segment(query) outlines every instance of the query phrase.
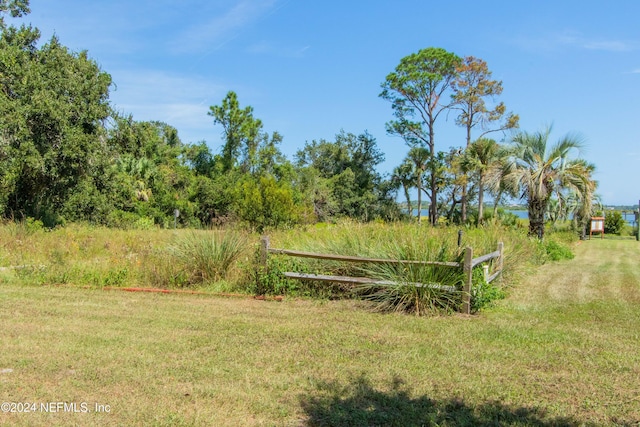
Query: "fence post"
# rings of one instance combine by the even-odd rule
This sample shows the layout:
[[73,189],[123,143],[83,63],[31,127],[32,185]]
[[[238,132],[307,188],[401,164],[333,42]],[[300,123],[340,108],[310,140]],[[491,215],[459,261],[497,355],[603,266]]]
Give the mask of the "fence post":
[[463,313],[470,314],[471,310],[471,301],[472,279],[472,271],[473,249],[470,247],[466,247],[465,252],[463,268],[464,277],[463,298]]
[[261,237],[261,244],[260,263],[265,270],[266,271],[267,266],[267,262],[269,247],[270,242],[269,238],[270,237],[265,235]]
[[499,255],[497,269],[498,271],[502,271],[503,267],[504,259],[503,254],[504,250],[504,246],[503,242],[498,242],[498,247]]

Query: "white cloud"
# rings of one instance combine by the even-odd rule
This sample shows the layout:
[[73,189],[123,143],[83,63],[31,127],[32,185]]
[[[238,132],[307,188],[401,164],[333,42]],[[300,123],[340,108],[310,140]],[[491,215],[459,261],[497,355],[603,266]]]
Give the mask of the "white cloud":
[[216,16],[204,23],[193,26],[185,31],[174,41],[169,45],[173,50],[179,52],[192,52],[217,50],[239,35],[243,29],[255,22],[268,13],[274,8],[276,0],[242,0],[221,15]]
[[210,140],[218,133],[213,126],[212,119],[207,114],[210,105],[216,104],[223,98],[226,88],[221,85],[211,82],[200,77],[180,77],[155,70],[139,70],[135,72],[127,71],[111,73],[117,88],[111,93],[110,98],[116,110],[125,114],[132,114],[135,120],[155,120],[164,122],[176,128],[183,142],[195,142],[203,139]]
[[611,40],[609,41],[588,41],[583,43],[583,47],[590,50],[600,50],[614,52],[620,52],[631,51],[637,49],[638,45],[627,41],[615,40]]
[[626,40],[616,40],[592,39],[574,31],[565,31],[558,33],[550,33],[542,36],[532,37],[524,37],[516,38],[514,43],[527,50],[546,51],[551,51],[566,48],[573,48],[614,52],[623,52],[635,50],[640,47],[639,43]]

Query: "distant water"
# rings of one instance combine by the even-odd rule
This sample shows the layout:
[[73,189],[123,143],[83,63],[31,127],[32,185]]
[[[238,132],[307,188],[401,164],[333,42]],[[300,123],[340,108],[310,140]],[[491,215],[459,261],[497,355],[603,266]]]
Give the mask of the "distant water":
[[[524,219],[528,219],[528,212],[525,210],[505,210],[505,212],[509,212],[515,214],[519,218]],[[428,209],[422,209],[421,212],[421,216],[426,217],[428,217],[429,211],[428,213]],[[413,209],[412,214],[413,217],[416,217],[418,213],[418,209]]]
[[[512,210],[508,209],[504,211],[515,215],[521,219],[528,219],[528,210]],[[635,217],[633,213],[623,213],[623,217],[627,223],[631,225],[635,225]],[[423,208],[421,216],[428,217],[428,210]],[[414,217],[417,216],[418,210],[413,208],[412,214]]]
[[528,211],[526,210],[505,210],[505,212],[511,213],[517,216],[518,218],[523,219],[528,219]]

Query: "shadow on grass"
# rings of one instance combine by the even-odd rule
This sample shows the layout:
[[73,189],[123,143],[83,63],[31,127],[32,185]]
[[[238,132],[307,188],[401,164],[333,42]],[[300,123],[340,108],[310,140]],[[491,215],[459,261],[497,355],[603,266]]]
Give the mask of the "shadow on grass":
[[484,426],[577,426],[586,424],[570,418],[556,418],[548,417],[543,410],[535,408],[517,407],[510,407],[497,402],[489,402],[478,405],[468,405],[464,401],[456,399],[437,401],[424,396],[412,398],[401,379],[394,378],[391,389],[385,392],[374,389],[366,378],[360,377],[345,387],[335,383],[319,383],[317,396],[304,397],[300,399],[302,408],[307,414],[306,426]]

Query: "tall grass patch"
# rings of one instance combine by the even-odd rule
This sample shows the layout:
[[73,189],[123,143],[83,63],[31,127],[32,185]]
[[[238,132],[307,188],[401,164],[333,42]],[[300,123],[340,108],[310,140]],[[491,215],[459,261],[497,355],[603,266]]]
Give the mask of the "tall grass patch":
[[[322,253],[394,260],[408,260],[432,262],[461,262],[465,246],[471,246],[476,257],[495,251],[499,242],[503,242],[505,247],[503,264],[506,277],[497,283],[487,284],[484,280],[481,267],[476,269],[472,294],[472,306],[475,311],[506,295],[502,288],[523,275],[527,264],[538,249],[535,241],[527,238],[521,230],[494,225],[479,228],[434,227],[403,223],[388,224],[374,223],[365,224],[348,221],[337,224],[320,224],[302,229],[270,235],[272,247]],[[462,286],[462,269],[443,266],[423,266],[412,264],[378,263],[374,264],[328,261],[309,259],[293,259],[279,255],[269,255],[269,277],[273,284],[286,271],[345,276],[362,276],[390,283],[382,285],[339,285],[322,282],[281,282],[281,288],[293,294],[303,289],[323,290],[332,297],[358,296],[372,302],[377,309],[388,311],[399,311],[420,314],[432,312],[455,310],[461,304]],[[277,292],[276,287],[270,286],[270,292]],[[459,230],[463,233],[458,246]],[[490,265],[492,272],[497,265]]]
[[[0,226],[0,282],[15,281],[22,284],[104,287],[146,287],[179,288],[190,287],[213,292],[237,292],[331,299],[364,297],[384,308],[388,301],[396,301],[399,310],[422,314],[430,310],[450,310],[458,304],[460,292],[449,294],[438,291],[439,287],[411,288],[407,283],[422,283],[461,288],[460,275],[446,269],[356,263],[296,258],[271,254],[265,269],[259,259],[259,235],[236,230],[117,230],[78,224],[48,230],[33,222]],[[293,229],[270,232],[271,247],[341,255],[398,260],[460,262],[465,246],[471,246],[476,257],[496,250],[498,242],[504,242],[504,272],[502,278],[488,286],[474,277],[473,301],[478,301],[480,307],[502,288],[521,279],[533,260],[540,264],[549,259],[544,246],[525,236],[522,230],[494,225],[478,228],[436,227],[406,223],[363,223],[346,221],[336,224],[319,224]],[[287,271],[342,276],[363,276],[398,283],[398,287],[359,289],[347,284],[286,279],[283,274]],[[571,246],[569,235],[553,234],[546,241],[556,240],[563,245]]]
[[[3,273],[0,277],[0,282],[14,281],[30,285],[62,285],[100,287],[154,287],[173,288],[189,286],[215,286],[230,290],[241,280],[246,270],[250,270],[248,234],[234,231],[200,231],[151,229],[147,230],[122,230],[76,224],[50,230],[25,223],[0,226],[0,267]],[[245,261],[245,266],[240,265],[238,261]]]
[[193,231],[185,235],[180,236],[175,243],[170,246],[167,252],[176,264],[177,272],[186,285],[209,283],[227,279],[234,264],[247,249],[248,241],[246,234],[235,231],[225,231],[216,230],[212,231]]
[[419,315],[441,311],[450,312],[456,309],[461,303],[462,275],[461,269],[441,266],[424,266],[412,264],[375,264],[364,267],[363,271],[366,275],[386,283],[382,284],[370,284],[356,286],[354,290],[364,300],[372,302],[377,310],[409,313]]

